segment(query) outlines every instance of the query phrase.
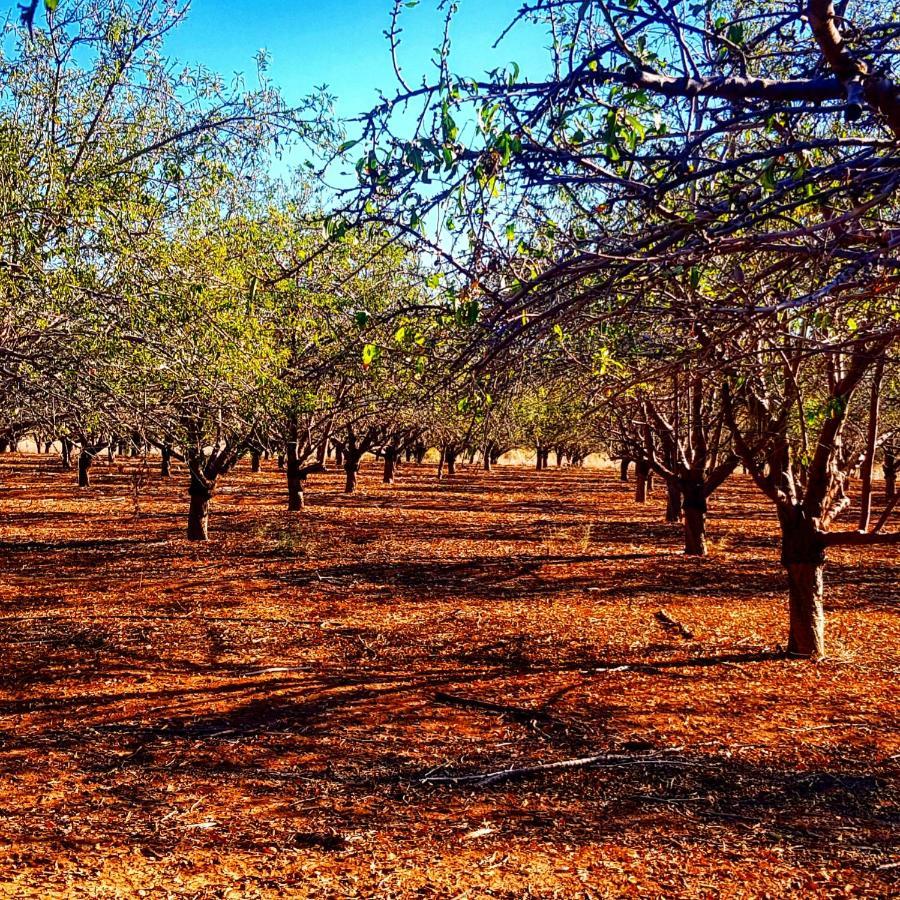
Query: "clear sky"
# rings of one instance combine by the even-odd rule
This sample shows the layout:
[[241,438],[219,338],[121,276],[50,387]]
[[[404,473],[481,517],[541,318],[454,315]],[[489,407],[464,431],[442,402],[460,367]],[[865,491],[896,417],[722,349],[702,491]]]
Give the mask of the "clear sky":
[[[271,54],[270,78],[282,88],[288,102],[297,101],[314,86],[327,84],[338,99],[337,112],[346,118],[369,108],[377,101],[376,87],[390,94],[398,87],[390,62],[389,44],[383,34],[390,24],[391,0],[193,0],[187,21],[166,43],[172,57],[187,63],[202,63],[226,76],[239,71],[251,76],[255,70],[254,55],[263,47]],[[535,26],[519,26],[493,51],[491,45],[521,5],[521,0],[460,0],[460,10],[451,32],[455,72],[474,76],[516,60],[525,72],[544,75],[548,62],[545,36]],[[438,0],[422,0],[415,8],[404,8],[402,20],[403,34],[399,60],[411,85],[427,72],[434,72],[428,61],[442,37],[443,15],[438,10]]]

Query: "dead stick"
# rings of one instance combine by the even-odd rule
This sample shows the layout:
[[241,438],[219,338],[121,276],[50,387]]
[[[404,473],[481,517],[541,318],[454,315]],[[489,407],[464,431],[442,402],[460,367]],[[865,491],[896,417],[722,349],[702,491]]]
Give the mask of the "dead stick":
[[436,702],[449,705],[468,707],[495,713],[509,715],[519,719],[534,720],[532,719],[548,720],[552,718],[548,713],[542,711],[510,706],[441,692],[437,692],[434,698]]
[[699,764],[682,760],[666,759],[655,757],[628,757],[603,754],[591,756],[485,773],[454,776],[437,776],[427,775],[417,780],[421,783],[438,784],[454,784],[471,783],[488,784],[510,779],[530,776],[548,771],[576,769],[591,767],[619,767],[633,765],[659,765],[692,766]]

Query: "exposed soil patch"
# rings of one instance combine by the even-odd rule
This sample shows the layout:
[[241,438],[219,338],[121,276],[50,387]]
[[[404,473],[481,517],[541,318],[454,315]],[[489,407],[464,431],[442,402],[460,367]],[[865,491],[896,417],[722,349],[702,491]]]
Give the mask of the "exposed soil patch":
[[[263,897],[615,897],[888,896],[900,894],[900,651],[900,556],[891,548],[835,552],[826,572],[829,659],[819,665],[785,659],[786,603],[773,515],[740,476],[712,500],[708,559],[684,558],[679,527],[661,524],[664,496],[640,508],[612,473],[595,470],[468,469],[439,484],[431,467],[404,466],[397,485],[382,486],[373,469],[363,469],[360,494],[345,497],[338,474],[310,478],[305,512],[287,514],[282,476],[269,464],[256,476],[243,464],[214,497],[207,546],[185,541],[186,477],[150,481],[136,517],[127,466],[95,467],[95,486],[80,492],[50,457],[0,456],[0,894],[17,897],[124,896]],[[465,775],[601,754],[610,762],[492,782],[429,783],[428,776]]]

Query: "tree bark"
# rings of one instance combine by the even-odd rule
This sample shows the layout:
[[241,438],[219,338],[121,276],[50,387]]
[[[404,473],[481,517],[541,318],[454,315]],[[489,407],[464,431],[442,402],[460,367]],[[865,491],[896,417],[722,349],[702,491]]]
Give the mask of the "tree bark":
[[161,476],[168,479],[171,475],[171,465],[172,449],[170,445],[166,444],[161,447]]
[[896,482],[898,466],[898,459],[895,453],[885,448],[884,452],[883,469],[885,484],[885,494],[888,501],[892,500],[896,495]]
[[486,472],[492,472],[492,456],[493,450],[492,445],[489,444],[484,448],[482,462],[483,470]]
[[681,521],[682,515],[682,500],[681,489],[677,482],[670,479],[667,483],[667,495],[666,522],[671,523],[677,523]]
[[303,509],[304,505],[303,479],[300,473],[300,461],[296,441],[292,440],[287,443],[285,460],[288,491],[288,511],[299,511]]
[[194,541],[208,541],[208,535],[209,497],[191,495],[190,500],[187,534],[188,539]]
[[788,652],[794,655],[818,659],[825,655],[824,631],[823,584],[824,565],[811,563],[794,563],[786,566],[789,581],[790,613],[790,628],[788,646]]
[[94,460],[94,454],[83,448],[78,457],[78,487],[90,487],[90,476],[89,472]]
[[628,473],[631,461],[629,458],[623,457],[620,462],[620,482],[628,482]]
[[862,482],[860,500],[859,530],[863,532],[868,530],[871,516],[872,494],[872,479],[876,449],[880,411],[881,386],[884,369],[884,356],[882,355],[876,363],[874,370],[870,397],[869,416],[865,451],[860,472]]
[[258,473],[261,471],[261,455],[259,450],[253,449],[255,450],[251,450],[251,472]]
[[360,465],[360,458],[356,458],[347,453],[344,459],[344,468],[346,477],[345,486],[345,493],[350,494],[356,490]]
[[188,518],[187,536],[190,541],[208,541],[208,527],[209,505],[212,494],[211,489],[205,485],[192,474],[189,487],[190,502]]
[[62,436],[60,440],[61,444],[61,465],[64,470],[70,470],[72,467],[71,457],[72,449],[72,442],[68,437]]
[[684,479],[680,485],[683,500],[682,505],[684,520],[685,554],[703,556],[707,555],[707,548],[705,528],[707,509],[707,504],[703,484],[692,480]]
[[649,486],[649,467],[645,462],[638,460],[635,464],[635,502],[642,504],[646,502],[649,492],[648,488]]
[[543,453],[542,449],[539,445],[536,449],[536,462],[535,467],[538,471],[542,470],[543,466]]
[[384,460],[383,483],[388,484],[393,484],[395,476],[395,469],[398,453],[394,448],[386,448],[384,451]]
[[705,529],[705,522],[706,516],[704,511],[695,507],[684,507],[684,534],[685,554],[695,556],[707,556],[707,547]]
[[779,507],[779,519],[782,530],[782,549],[781,560],[788,574],[789,594],[789,623],[788,652],[797,656],[819,659],[825,656],[823,592],[823,578],[825,559],[825,546],[815,526],[800,505],[793,507]]
[[564,451],[558,448],[555,452],[556,460],[556,468],[562,467],[563,463],[564,455]]
[[335,451],[335,465],[339,468],[344,466],[344,454],[342,449],[339,445],[335,445],[334,449]]
[[458,452],[455,448],[450,447],[445,449],[445,456],[446,468],[448,477],[456,475],[456,463]]

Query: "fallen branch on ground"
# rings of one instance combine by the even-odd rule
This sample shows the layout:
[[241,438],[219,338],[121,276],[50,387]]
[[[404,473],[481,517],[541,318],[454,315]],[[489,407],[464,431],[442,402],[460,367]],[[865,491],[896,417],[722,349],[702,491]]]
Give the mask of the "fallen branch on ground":
[[434,697],[435,702],[448,705],[472,708],[505,715],[524,721],[541,720],[547,721],[552,719],[552,716],[545,712],[538,710],[510,706],[441,692],[437,692]]
[[550,771],[582,769],[590,767],[611,768],[635,765],[656,765],[695,766],[700,764],[671,758],[631,756],[625,756],[613,754],[600,754],[590,756],[497,771],[456,776],[428,774],[416,780],[424,784],[469,784],[486,785],[516,778],[528,777]]
[[695,634],[684,625],[684,624],[668,615],[663,608],[655,613],[655,618],[663,627],[667,632],[676,632],[686,639],[693,639]]

